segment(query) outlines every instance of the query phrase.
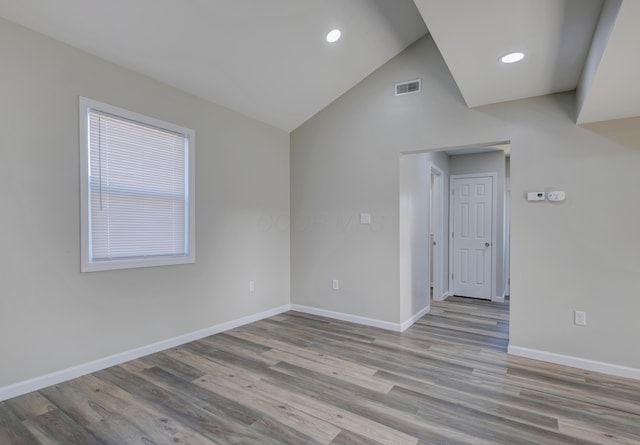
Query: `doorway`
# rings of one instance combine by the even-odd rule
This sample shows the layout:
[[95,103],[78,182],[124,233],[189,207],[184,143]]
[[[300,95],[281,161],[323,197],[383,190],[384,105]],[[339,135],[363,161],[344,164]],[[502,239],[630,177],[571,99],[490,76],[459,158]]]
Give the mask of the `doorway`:
[[473,174],[477,176],[498,175],[491,188],[496,187],[497,193],[493,210],[498,216],[494,228],[496,235],[492,237],[491,254],[492,276],[489,300],[496,302],[504,301],[505,290],[503,284],[508,281],[508,269],[504,264],[510,260],[504,256],[505,236],[504,238],[505,218],[509,219],[508,208],[505,214],[504,192],[509,142],[475,146],[457,147],[423,152],[405,153],[400,158],[399,230],[400,246],[400,272],[401,320],[412,320],[429,310],[431,301],[438,302],[454,295],[451,280],[450,202],[450,177]]

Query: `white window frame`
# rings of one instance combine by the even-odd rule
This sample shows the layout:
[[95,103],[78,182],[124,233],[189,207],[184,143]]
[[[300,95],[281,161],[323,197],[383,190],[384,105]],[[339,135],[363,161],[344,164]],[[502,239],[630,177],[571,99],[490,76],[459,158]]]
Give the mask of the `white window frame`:
[[[107,104],[83,97],[79,97],[80,159],[81,225],[81,272],[87,272],[182,264],[195,263],[195,173],[195,132],[190,129]],[[90,168],[89,137],[89,113],[92,110],[103,112],[126,119],[184,135],[186,140],[187,147],[186,181],[188,185],[186,194],[187,216],[185,231],[187,250],[186,255],[174,256],[166,256],[120,259],[92,261],[91,256],[91,212],[89,176]]]

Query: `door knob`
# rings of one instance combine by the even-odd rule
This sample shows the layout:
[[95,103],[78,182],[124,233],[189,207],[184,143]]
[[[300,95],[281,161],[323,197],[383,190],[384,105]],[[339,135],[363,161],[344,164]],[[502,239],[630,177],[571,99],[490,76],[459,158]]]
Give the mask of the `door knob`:
[[490,243],[489,242],[485,242],[485,247],[489,247],[490,245]]

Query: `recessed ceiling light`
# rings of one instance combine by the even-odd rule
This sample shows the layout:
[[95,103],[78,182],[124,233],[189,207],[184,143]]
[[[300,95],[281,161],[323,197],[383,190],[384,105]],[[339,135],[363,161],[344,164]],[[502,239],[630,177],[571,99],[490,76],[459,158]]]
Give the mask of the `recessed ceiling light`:
[[513,63],[520,61],[525,57],[524,53],[520,52],[513,52],[505,55],[500,58],[501,62],[506,64]]
[[340,39],[341,35],[341,31],[338,29],[334,29],[327,34],[326,38],[327,42],[332,43],[333,43]]

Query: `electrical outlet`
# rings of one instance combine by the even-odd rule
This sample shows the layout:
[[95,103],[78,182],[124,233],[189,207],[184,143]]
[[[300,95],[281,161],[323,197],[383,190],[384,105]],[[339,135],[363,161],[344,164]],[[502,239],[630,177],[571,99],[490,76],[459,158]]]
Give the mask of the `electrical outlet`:
[[253,281],[249,281],[249,290],[250,292],[254,292],[255,290],[255,282]]
[[585,326],[586,324],[586,313],[587,312],[575,310],[577,311],[574,311],[574,322],[576,325]]
[[339,280],[335,279],[332,282],[332,286],[333,290],[339,290]]

